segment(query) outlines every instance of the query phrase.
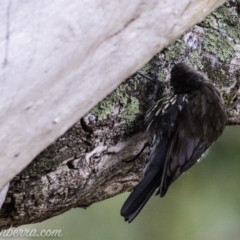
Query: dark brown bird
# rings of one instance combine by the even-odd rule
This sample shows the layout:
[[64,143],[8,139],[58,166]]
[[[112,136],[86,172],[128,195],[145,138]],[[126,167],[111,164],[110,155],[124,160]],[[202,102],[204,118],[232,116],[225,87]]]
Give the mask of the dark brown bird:
[[121,214],[125,219],[125,221],[131,222],[139,213],[154,192],[162,197],[165,195],[169,187],[181,174],[189,169],[201,158],[204,153],[218,138],[222,133],[226,123],[226,112],[224,102],[220,92],[204,75],[196,71],[183,63],[179,63],[172,68],[170,80],[174,93],[171,97],[159,100],[147,113],[146,118],[147,130],[152,140],[151,144],[149,157],[144,172],[143,176],[139,183],[132,192],[124,204],[121,210]]

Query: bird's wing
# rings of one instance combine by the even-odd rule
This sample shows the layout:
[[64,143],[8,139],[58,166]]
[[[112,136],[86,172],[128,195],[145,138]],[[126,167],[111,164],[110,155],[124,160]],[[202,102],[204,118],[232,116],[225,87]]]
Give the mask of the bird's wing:
[[[162,197],[166,194],[167,190],[171,183],[177,179],[182,173],[186,171],[196,163],[200,159],[203,154],[211,145],[213,141],[207,135],[208,127],[205,126],[205,116],[204,112],[207,112],[202,109],[202,103],[203,99],[194,97],[188,104],[188,107],[184,109],[180,118],[177,125],[176,130],[173,134],[167,151],[163,173],[161,177],[161,183],[159,188],[157,192]],[[196,114],[192,110],[200,111]]]
[[171,183],[177,179],[182,173],[186,171],[196,163],[207,149],[209,147],[203,139],[199,138],[191,138],[185,137],[186,132],[178,128],[176,133],[175,133],[168,149],[165,161],[165,164],[162,176],[160,187],[158,192],[162,198],[166,194],[167,190]]
[[170,138],[169,137],[174,131],[178,116],[181,111],[184,107],[184,103],[183,96],[178,97],[176,96],[171,96],[171,97],[159,100],[148,112],[146,116],[146,122],[148,129],[151,134],[152,138],[150,154],[145,168],[143,177],[125,202],[121,210],[121,215],[125,217],[125,221],[131,222],[138,214],[151,196],[159,186],[161,182],[161,178],[165,162],[167,150],[169,145]]

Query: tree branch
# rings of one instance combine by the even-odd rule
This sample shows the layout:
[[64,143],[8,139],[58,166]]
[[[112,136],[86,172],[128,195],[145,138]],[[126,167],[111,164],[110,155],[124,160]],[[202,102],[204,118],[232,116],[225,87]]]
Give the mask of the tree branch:
[[[33,158],[60,136],[90,110],[94,106],[111,92],[125,79],[137,70],[155,54],[195,23],[199,21],[224,1],[214,0],[207,2],[192,0],[172,1],[174,0],[162,1],[153,0],[145,1],[140,0],[128,1],[111,1],[107,3],[102,0],[97,1],[89,0],[74,0],[70,1],[66,0],[38,1],[13,1],[9,0],[2,2],[0,15],[5,28],[0,29],[1,62],[0,67],[1,90],[0,99],[1,107],[0,116],[1,122],[0,155],[1,161],[0,176],[0,188],[31,162]],[[196,9],[204,9],[204,11],[196,11]]]

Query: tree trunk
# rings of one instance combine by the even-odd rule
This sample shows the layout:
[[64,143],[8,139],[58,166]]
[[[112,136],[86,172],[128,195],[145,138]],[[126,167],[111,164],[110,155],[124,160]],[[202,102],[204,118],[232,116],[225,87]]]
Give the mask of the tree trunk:
[[183,37],[157,55],[146,65],[140,71],[154,79],[156,71],[161,82],[150,80],[135,74],[119,86],[116,90],[77,123],[54,143],[35,158],[28,167],[12,180],[9,192],[0,215],[0,226],[3,228],[41,221],[64,212],[73,207],[87,207],[91,204],[130,190],[137,184],[142,173],[148,151],[146,145],[148,140],[144,132],[144,125],[143,120],[146,111],[156,98],[154,92],[157,85],[157,97],[163,97],[170,94],[169,75],[172,60],[184,60],[207,74],[209,78],[219,86],[224,97],[228,113],[228,124],[240,124],[239,65],[238,57],[240,53],[239,44],[240,39],[239,22],[239,15],[240,3],[236,1],[229,1],[226,5],[220,8],[209,16],[203,22],[184,34]]

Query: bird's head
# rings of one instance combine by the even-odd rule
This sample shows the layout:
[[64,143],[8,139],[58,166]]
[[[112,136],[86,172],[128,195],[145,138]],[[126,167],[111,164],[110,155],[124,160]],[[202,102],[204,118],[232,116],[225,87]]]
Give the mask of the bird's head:
[[208,81],[203,75],[192,68],[188,66],[184,63],[177,63],[179,64],[175,64],[171,72],[171,77],[170,81],[172,86],[173,86],[174,92],[176,94],[185,94],[197,89],[202,83]]

